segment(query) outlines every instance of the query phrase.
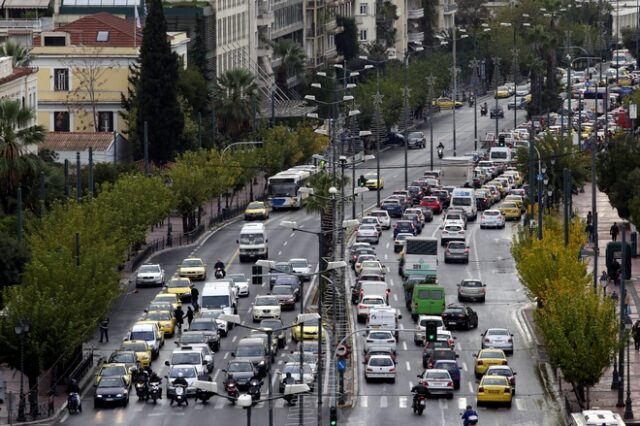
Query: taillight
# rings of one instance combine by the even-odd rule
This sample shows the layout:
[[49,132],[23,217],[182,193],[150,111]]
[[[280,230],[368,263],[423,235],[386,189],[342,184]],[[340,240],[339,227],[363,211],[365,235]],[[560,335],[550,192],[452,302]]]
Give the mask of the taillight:
[[485,343],[489,343],[490,341],[490,339],[486,338],[484,339]]
[[463,318],[466,316],[463,314],[459,314],[458,316],[459,318]]
[[511,393],[511,389],[507,387],[505,387],[504,392],[505,393]]
[[512,343],[513,341],[512,337],[511,339],[510,337],[508,340],[508,343]]
[[446,249],[445,252],[445,254],[450,254],[450,253],[449,249]]
[[502,365],[508,365],[508,364],[507,360],[503,360],[502,363]]
[[451,381],[450,380],[447,384],[447,386],[453,387],[453,382]]
[[483,387],[479,387],[478,390],[478,392],[484,392],[484,388]]
[[469,249],[467,248],[465,248],[464,253],[464,254],[468,254],[469,253]]
[[373,369],[371,368],[367,368],[368,373],[369,372],[373,372]]
[[365,309],[366,307],[366,305],[359,305],[359,309]]
[[477,365],[483,365],[483,361],[482,360],[478,360],[477,363]]
[[388,371],[392,372],[396,372],[396,369],[394,368],[392,368]]
[[392,343],[396,342],[392,339],[390,339],[386,341],[388,342],[386,343]]

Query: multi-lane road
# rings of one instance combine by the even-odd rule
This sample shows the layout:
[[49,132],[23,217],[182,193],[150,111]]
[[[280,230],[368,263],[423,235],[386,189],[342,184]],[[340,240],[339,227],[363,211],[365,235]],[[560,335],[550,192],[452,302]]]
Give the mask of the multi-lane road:
[[[417,380],[416,375],[422,372],[420,348],[414,346],[411,333],[401,333],[398,345],[398,377],[394,385],[377,383],[365,384],[360,367],[355,407],[341,411],[339,424],[360,425],[390,425],[400,420],[404,424],[458,424],[461,411],[468,403],[475,406],[475,381],[473,377],[473,356],[480,344],[479,333],[488,327],[507,327],[514,333],[516,349],[508,361],[517,373],[517,394],[512,408],[480,409],[481,424],[538,425],[560,425],[555,405],[545,394],[538,378],[535,348],[530,334],[519,312],[528,302],[516,275],[509,249],[512,231],[510,226],[503,230],[480,230],[477,223],[470,223],[467,233],[471,251],[471,259],[469,265],[446,265],[440,261],[439,277],[447,292],[447,301],[455,301],[456,283],[467,277],[481,278],[487,285],[487,302],[473,307],[478,311],[480,322],[477,330],[456,332],[460,364],[463,369],[462,383],[453,400],[430,400],[424,415],[419,417],[412,413],[409,389]],[[93,409],[91,389],[84,397],[84,412],[78,415],[64,416],[60,422],[73,425],[116,425],[237,424],[244,421],[245,412],[222,398],[213,398],[208,404],[192,403],[187,407],[170,407],[165,398],[156,405],[140,402],[133,395],[127,408]],[[219,258],[228,264],[227,272],[251,274],[251,264],[239,264],[236,240],[243,222],[236,220],[209,236],[197,246],[178,248],[155,255],[150,261],[162,264],[168,277],[174,274],[180,261],[189,255],[203,258],[211,266]],[[310,230],[319,230],[319,218],[301,211],[273,212],[267,223],[270,253],[274,260],[286,260],[296,257],[306,257],[315,264],[317,260],[317,241],[315,236],[282,228],[278,224],[283,220],[295,220],[299,227]],[[111,316],[112,339],[110,343],[97,346],[97,351],[106,356],[119,347],[121,335],[140,315],[159,289],[141,289],[135,292],[132,286],[118,301]],[[377,250],[378,257],[387,265],[393,292],[390,303],[404,311],[401,327],[409,329],[414,325],[405,309],[400,278],[397,274],[397,255],[393,253],[391,231],[385,231]],[[318,410],[315,395],[305,398],[303,403],[289,408],[281,399],[274,402],[274,425],[298,426],[301,406],[305,425],[317,424]],[[401,149],[394,149],[381,154],[381,168],[385,181],[383,196],[404,186],[404,155]],[[456,112],[458,156],[473,149],[474,109],[466,106]],[[221,384],[224,376],[221,370],[229,360],[238,340],[248,334],[248,330],[236,327],[222,340],[221,349],[215,356],[214,380]],[[445,155],[453,155],[451,111],[444,111],[434,116],[434,148],[441,140],[446,148]],[[409,179],[420,176],[429,164],[429,142],[426,149],[409,151]],[[255,295],[268,293],[268,286],[250,286],[251,296],[240,300],[239,313],[243,321],[251,326],[250,307]],[[264,402],[252,409],[252,425],[267,425],[267,408]],[[175,347],[169,338],[153,368],[165,373],[167,369],[163,364]],[[478,137],[495,128],[494,120],[478,116]],[[286,349],[279,351],[274,370],[279,369],[287,359],[287,354],[296,347],[289,340]],[[440,217],[436,216],[435,220],[425,228],[422,235],[437,236]],[[359,201],[367,209],[376,203],[376,192],[368,192]],[[513,113],[509,111],[500,122],[500,128],[513,127]],[[294,312],[284,312],[282,318],[285,325],[293,322]],[[375,159],[360,167],[375,171]],[[328,424],[327,403],[323,407],[324,424]],[[357,170],[360,175],[368,170]],[[519,120],[525,117],[519,111]],[[505,100],[500,103],[507,109]]]

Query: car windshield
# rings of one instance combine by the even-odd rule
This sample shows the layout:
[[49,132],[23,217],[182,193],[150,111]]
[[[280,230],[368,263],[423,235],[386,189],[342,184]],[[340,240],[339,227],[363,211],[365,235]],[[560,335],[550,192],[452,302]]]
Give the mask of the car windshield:
[[174,367],[170,369],[169,376],[171,379],[175,379],[181,375],[185,378],[196,378],[196,372],[195,368],[183,367]]
[[157,312],[151,312],[147,314],[147,319],[155,321],[167,321],[172,319],[170,318],[172,318],[170,313],[166,311],[162,312],[159,312],[155,311]]
[[202,267],[203,265],[202,261],[199,259],[186,259],[182,262],[182,266],[185,267]]
[[225,277],[228,279],[230,279],[234,281],[235,282],[246,282],[247,280],[244,274],[230,274]]
[[182,279],[178,278],[179,279],[173,279],[166,285],[170,288],[177,288],[190,287],[190,280],[186,279]]
[[271,306],[278,305],[277,299],[276,299],[272,297],[257,297],[255,301],[255,306]]
[[368,336],[366,337],[369,339],[384,340],[388,339],[392,339],[392,337],[390,333],[386,332],[370,332]]
[[382,367],[389,367],[394,365],[394,362],[388,357],[372,357],[369,361],[369,366]]
[[441,371],[428,371],[424,374],[426,379],[445,380],[449,380],[450,378],[449,374],[447,372]]
[[500,359],[504,358],[504,354],[502,352],[498,351],[483,351],[480,356],[479,358],[490,359]]
[[505,329],[489,329],[486,334],[486,335],[497,336],[508,336],[509,334],[509,332]]
[[[300,370],[300,365],[299,363],[297,364],[293,364],[285,365],[284,370],[283,368],[283,373],[285,373],[289,372],[293,374],[299,374]],[[303,374],[311,374],[311,369],[308,365],[304,364],[302,366]]]
[[472,204],[472,198],[470,197],[454,197],[451,202],[452,204],[466,206],[471,206]]
[[512,375],[511,371],[505,368],[491,368],[487,371],[487,375],[497,375],[507,377],[513,376]]
[[139,272],[140,273],[160,273],[161,270],[159,266],[157,265],[144,265],[140,267]]
[[484,212],[485,217],[486,216],[499,216],[501,212],[497,211],[488,210]]
[[110,358],[110,362],[119,363],[131,364],[135,364],[136,362],[136,358],[134,353],[114,353]]
[[483,386],[484,385],[491,385],[504,386],[508,385],[508,384],[505,378],[489,377],[485,377],[482,381]]
[[309,266],[307,261],[305,260],[293,260],[290,262],[293,268],[305,268]]
[[101,370],[100,375],[103,376],[122,376],[126,375],[126,368],[121,366],[114,366],[112,367],[105,367]]
[[368,173],[364,175],[366,179],[373,180],[375,180],[377,178],[377,174],[375,172],[373,173]]
[[229,295],[220,295],[216,296],[212,295],[210,296],[203,296],[201,304],[202,308],[209,309],[221,309],[230,306]]
[[268,328],[277,331],[282,330],[283,326],[281,322],[276,320],[263,320],[260,324],[260,328]]
[[408,237],[412,235],[404,233],[400,233],[396,236],[396,240],[398,241],[402,241],[406,240],[407,236]]
[[188,332],[186,332],[181,335],[180,339],[180,343],[182,344],[197,343],[202,343],[206,341],[204,333]]
[[376,230],[375,225],[371,225],[366,223],[364,224],[362,224],[359,228],[360,231],[365,230],[369,231],[373,231]]
[[445,369],[449,371],[454,371],[458,370],[458,369],[457,365],[453,362],[443,361],[438,361],[434,364],[434,368],[439,369]]
[[244,233],[240,235],[240,243],[243,244],[250,244],[255,245],[260,244],[264,244],[264,235],[260,233]]
[[444,229],[448,232],[458,232],[462,230],[462,228],[458,226],[448,226]]
[[151,303],[148,307],[147,311],[158,310],[162,310],[167,311],[165,310],[171,311],[172,307],[170,303],[165,303],[162,302],[158,303]]
[[482,287],[482,283],[479,281],[463,281],[463,286],[468,287]]
[[272,294],[279,295],[293,295],[293,290],[288,286],[274,286],[274,287],[271,292]]
[[450,307],[445,310],[449,313],[458,314],[464,314],[464,309],[461,307]]
[[171,364],[177,365],[181,364],[200,365],[202,362],[201,357],[196,353],[181,353],[179,352],[172,355]]
[[148,345],[144,342],[126,342],[122,344],[123,349],[130,350],[137,352],[144,352],[149,350]]
[[250,346],[244,345],[237,347],[236,356],[239,357],[258,357],[264,355],[264,351],[261,345],[256,345]]
[[111,387],[124,387],[124,380],[120,377],[103,377],[99,382],[98,387],[102,388]]
[[275,281],[275,285],[297,285],[299,282],[299,278],[295,276],[291,276],[287,275],[288,276],[278,276]]
[[251,202],[247,207],[247,209],[260,209],[264,208],[264,203],[260,202]]
[[155,339],[155,335],[153,331],[132,331],[130,334],[130,339],[133,340],[138,340],[151,341]]
[[227,372],[231,372],[235,373],[242,372],[253,372],[252,364],[249,362],[233,362],[229,364],[227,368]]
[[291,273],[292,271],[292,265],[289,263],[278,263],[274,266],[274,270],[277,272],[286,273]]
[[197,331],[195,330],[204,331],[213,331],[217,329],[217,325],[215,321],[211,320],[203,320],[199,321],[194,321],[189,328],[190,330]]
[[448,248],[451,249],[465,249],[466,247],[464,243],[456,242],[451,242],[448,244]]

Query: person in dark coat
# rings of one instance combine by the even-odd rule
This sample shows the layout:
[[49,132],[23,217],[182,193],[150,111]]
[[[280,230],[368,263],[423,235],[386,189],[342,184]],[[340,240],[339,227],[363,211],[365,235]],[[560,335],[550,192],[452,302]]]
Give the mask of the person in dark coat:
[[617,241],[617,236],[619,233],[619,227],[616,222],[614,222],[610,229],[610,234],[613,242]]
[[199,294],[199,291],[193,284],[191,287],[191,303],[193,307],[193,308],[196,312],[199,308],[198,301]]
[[109,343],[108,330],[109,322],[109,318],[105,318],[100,321],[99,327],[100,331],[100,338],[99,342],[103,344],[103,339],[104,340]]
[[636,320],[636,321],[633,326],[632,331],[632,335],[634,342],[634,346],[636,351],[640,351],[640,320]]
[[193,311],[191,306],[189,306],[187,311],[186,314],[187,319],[189,327],[189,329],[194,318],[194,311]]

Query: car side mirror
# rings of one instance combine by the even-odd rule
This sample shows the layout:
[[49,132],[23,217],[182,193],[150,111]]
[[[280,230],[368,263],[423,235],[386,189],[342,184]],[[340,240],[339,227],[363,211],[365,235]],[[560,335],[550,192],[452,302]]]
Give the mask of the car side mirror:
[[398,319],[402,319],[402,314],[398,314]]
[[476,357],[478,356],[478,354],[474,354],[471,356]]
[[512,338],[514,336],[511,332],[510,335]]
[[236,240],[236,243],[239,244],[239,242],[240,241]]
[[164,364],[167,366],[170,366],[170,363],[167,359]]
[[514,377],[516,374],[517,376],[517,372],[513,372]]
[[207,365],[208,363],[208,361],[207,360],[203,358],[202,363],[202,365]]
[[459,354],[457,354],[456,353],[455,358],[459,358]]
[[423,377],[419,374],[418,373],[417,378],[421,378]]
[[231,356],[234,357],[236,356],[235,352],[231,352]]

